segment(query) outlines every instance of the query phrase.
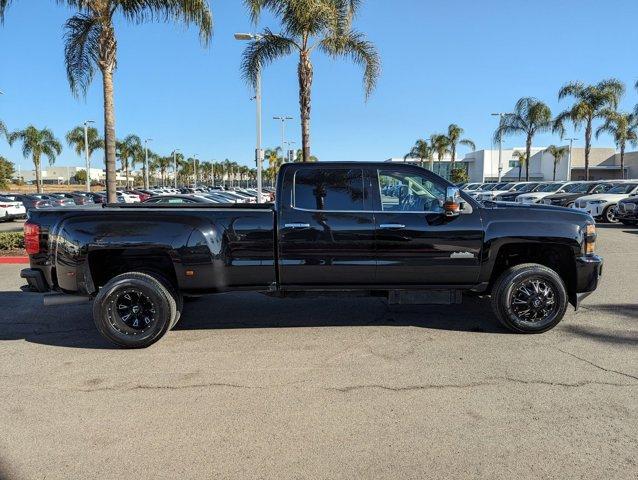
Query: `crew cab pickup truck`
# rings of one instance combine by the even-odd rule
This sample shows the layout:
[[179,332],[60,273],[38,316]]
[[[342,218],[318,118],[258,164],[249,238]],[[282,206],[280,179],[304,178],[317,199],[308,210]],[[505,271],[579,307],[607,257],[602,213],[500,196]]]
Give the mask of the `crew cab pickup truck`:
[[122,347],[145,347],[158,340],[179,321],[184,297],[250,289],[274,296],[352,294],[386,296],[391,303],[459,303],[464,293],[489,296],[497,319],[514,332],[533,333],[548,331],[561,321],[569,302],[575,306],[597,287],[603,262],[595,253],[596,229],[591,215],[571,209],[495,202],[479,203],[433,172],[407,164],[349,162],[284,164],[279,172],[275,204],[211,205],[166,205],[116,204],[97,209],[50,209],[30,212],[25,228],[25,243],[31,266],[20,274],[34,290],[47,293],[44,304],[57,305],[93,301],[94,324],[107,339]]

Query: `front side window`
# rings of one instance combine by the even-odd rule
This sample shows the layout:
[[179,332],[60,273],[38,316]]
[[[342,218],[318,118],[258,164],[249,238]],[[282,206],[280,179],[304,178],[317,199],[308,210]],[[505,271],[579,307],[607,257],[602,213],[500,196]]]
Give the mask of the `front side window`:
[[341,211],[365,211],[365,193],[362,169],[313,169],[301,169],[295,173],[294,188],[294,199],[293,204],[295,208],[310,210]]
[[445,199],[446,189],[444,185],[436,184],[424,176],[414,173],[404,173],[389,171],[378,171],[382,211],[411,212],[429,212],[442,213]]

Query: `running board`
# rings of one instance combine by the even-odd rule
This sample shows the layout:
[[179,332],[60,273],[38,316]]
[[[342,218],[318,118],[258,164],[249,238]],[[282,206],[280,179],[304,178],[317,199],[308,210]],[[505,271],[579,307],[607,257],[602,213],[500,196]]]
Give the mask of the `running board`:
[[462,303],[462,290],[390,290],[388,293],[388,304],[393,305],[449,305]]
[[53,293],[44,295],[43,300],[43,306],[55,306],[77,304],[87,303],[92,299],[88,296],[71,295],[60,293]]

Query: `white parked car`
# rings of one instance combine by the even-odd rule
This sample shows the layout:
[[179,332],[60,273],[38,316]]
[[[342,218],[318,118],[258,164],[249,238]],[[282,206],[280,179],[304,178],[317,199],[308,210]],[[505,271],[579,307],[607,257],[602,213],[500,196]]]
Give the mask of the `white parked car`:
[[525,187],[529,182],[511,182],[504,185],[499,183],[498,186],[491,190],[478,193],[475,196],[476,199],[480,201],[491,201],[495,200],[496,196],[506,193],[519,191]]
[[571,188],[575,188],[576,182],[549,182],[532,192],[520,195],[516,199],[517,203],[533,204],[538,203],[542,203],[542,199],[547,196],[557,193],[567,192]]
[[26,209],[22,203],[22,202],[12,200],[8,198],[0,196],[0,221],[11,221],[16,218],[22,218],[26,217]]
[[613,223],[617,222],[615,211],[615,207],[619,201],[630,196],[638,194],[638,182],[627,182],[616,186],[604,193],[584,196],[577,199],[572,208],[587,212],[594,218],[601,219],[606,222]]

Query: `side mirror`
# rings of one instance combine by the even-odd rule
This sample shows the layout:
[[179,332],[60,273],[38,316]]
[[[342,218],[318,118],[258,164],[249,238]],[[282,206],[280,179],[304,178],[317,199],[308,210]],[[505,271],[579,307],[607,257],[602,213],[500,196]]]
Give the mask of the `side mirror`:
[[460,188],[453,186],[449,186],[451,187],[447,187],[446,194],[446,199],[443,208],[445,216],[450,217],[454,217],[460,215]]

